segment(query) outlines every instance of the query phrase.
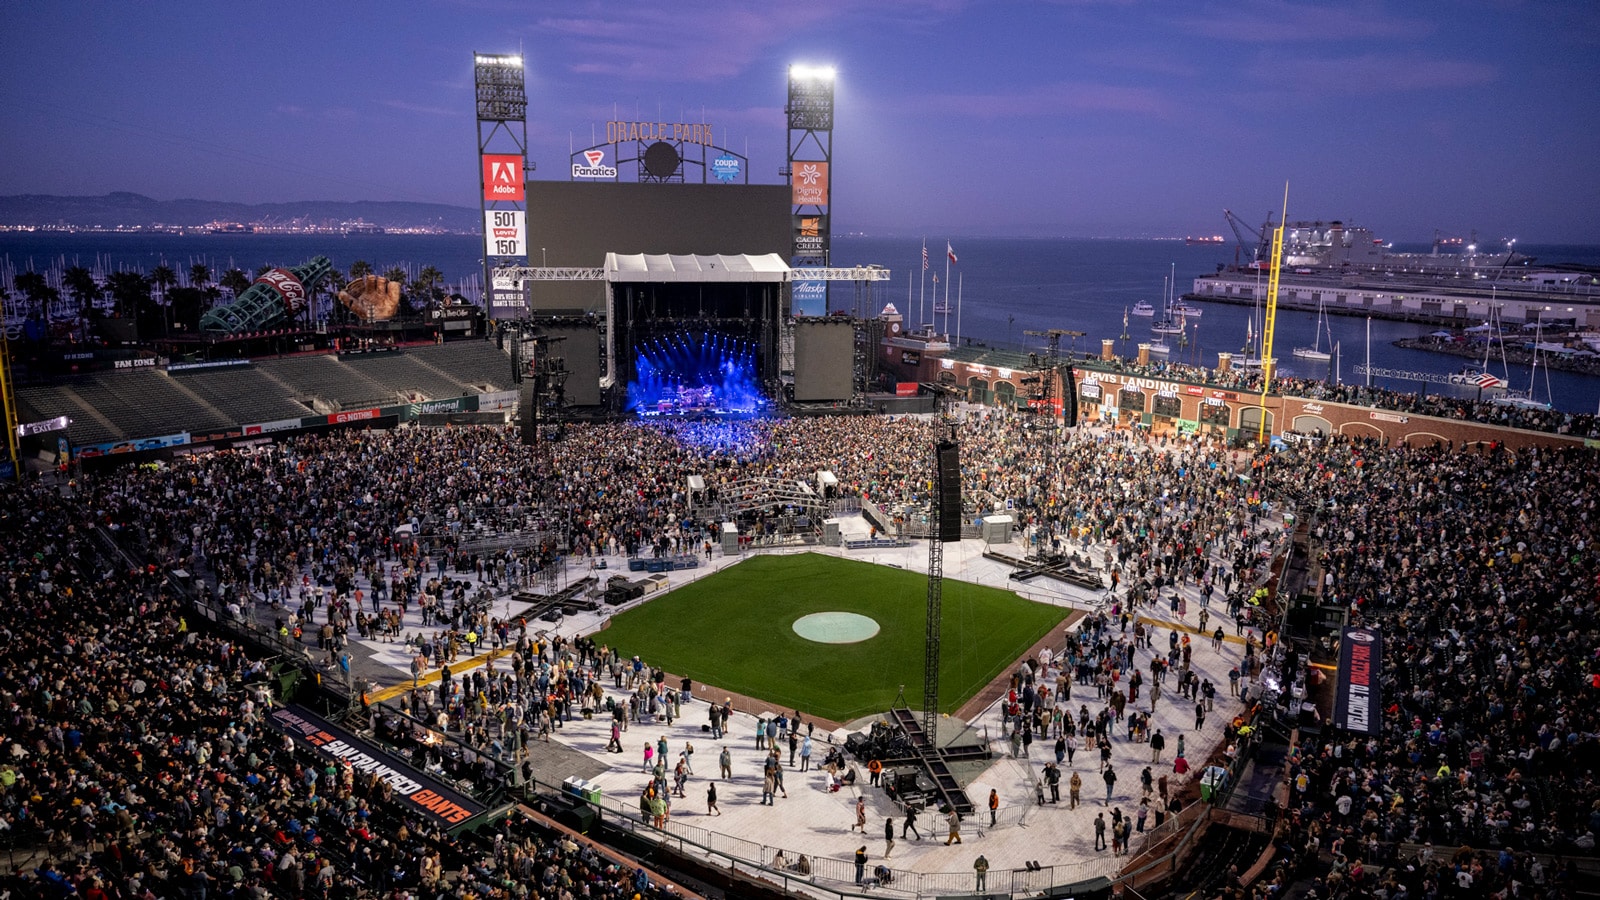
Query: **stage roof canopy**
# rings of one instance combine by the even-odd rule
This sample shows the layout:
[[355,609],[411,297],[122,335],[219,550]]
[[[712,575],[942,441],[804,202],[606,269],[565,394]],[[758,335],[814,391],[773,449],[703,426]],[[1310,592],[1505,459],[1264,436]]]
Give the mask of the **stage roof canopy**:
[[617,282],[693,283],[720,282],[783,282],[789,280],[789,267],[778,254],[748,255],[687,255],[606,253],[605,266],[606,281]]

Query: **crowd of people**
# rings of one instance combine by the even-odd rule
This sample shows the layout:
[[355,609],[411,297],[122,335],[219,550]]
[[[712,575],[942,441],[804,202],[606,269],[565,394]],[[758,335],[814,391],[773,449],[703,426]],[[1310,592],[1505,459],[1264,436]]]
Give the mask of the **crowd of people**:
[[[1280,375],[1272,380],[1272,393],[1316,400],[1356,404],[1407,413],[1470,421],[1528,430],[1600,439],[1600,416],[1584,413],[1569,413],[1535,406],[1494,403],[1493,398],[1475,399],[1445,395],[1402,391],[1351,383],[1330,383],[1326,380]],[[1154,378],[1167,378],[1249,393],[1261,392],[1265,376],[1259,368],[1234,367],[1226,371],[1168,360],[1154,360],[1144,365],[1120,358],[1108,364],[1113,370]],[[1090,358],[1091,365],[1101,365],[1097,359]]]
[[268,668],[257,651],[196,627],[160,568],[131,566],[96,535],[93,503],[54,486],[37,483],[7,489],[0,510],[0,537],[9,551],[0,564],[6,666],[0,673],[0,831],[16,859],[36,858],[0,880],[11,896],[108,898],[227,897],[670,897],[642,871],[522,817],[509,818],[471,838],[451,839],[434,823],[399,810],[387,779],[311,756],[264,722],[274,700]]
[[1280,846],[1286,860],[1279,884],[1304,860],[1331,859],[1331,868],[1318,874],[1319,896],[1545,896],[1571,888],[1574,869],[1561,858],[1592,853],[1600,826],[1600,713],[1600,556],[1592,551],[1597,528],[1595,457],[1587,450],[1462,453],[1439,447],[1393,448],[1339,441],[1275,455],[1267,470],[1275,485],[1320,486],[1314,527],[1323,602],[1350,610],[1351,620],[1383,635],[1382,733],[1366,737],[1328,731],[1302,740],[1288,759],[1290,786]]
[[[528,870],[625,891],[634,877],[548,838],[515,835],[468,854],[424,822],[397,817],[385,804],[383,783],[308,760],[260,722],[271,696],[259,657],[192,624],[163,582],[171,569],[196,571],[238,610],[261,608],[319,641],[413,604],[430,607],[432,632],[402,635],[432,668],[489,640],[517,646],[510,672],[487,668],[412,695],[411,712],[490,752],[507,733],[548,734],[607,678],[633,698],[612,708],[621,721],[673,700],[652,672],[590,643],[539,645],[477,603],[459,576],[507,585],[532,576],[557,555],[696,553],[715,532],[690,503],[688,476],[702,475],[709,495],[752,477],[801,481],[829,469],[843,489],[887,506],[925,499],[932,426],[922,418],[838,417],[711,423],[568,425],[565,440],[524,448],[507,428],[359,430],[297,439],[257,455],[219,454],[81,479],[70,492],[38,484],[8,490],[5,506],[8,665],[0,689],[9,720],[0,737],[0,804],[9,833],[67,842],[90,856],[23,874],[51,890],[126,896],[302,890],[323,895],[428,891],[516,896]],[[1328,733],[1295,748],[1284,847],[1289,859],[1332,852],[1335,893],[1398,863],[1402,843],[1505,847],[1511,863],[1439,857],[1420,867],[1424,878],[1513,878],[1529,852],[1591,849],[1600,825],[1593,692],[1600,689],[1593,452],[1386,447],[1339,437],[1273,454],[1095,428],[1069,441],[1041,442],[1019,415],[982,410],[960,425],[966,493],[986,509],[1012,509],[1039,550],[1082,553],[1101,547],[1112,587],[1103,616],[1123,633],[1091,633],[1062,667],[1083,688],[1127,658],[1134,609],[1216,602],[1240,627],[1280,532],[1269,524],[1274,507],[1291,502],[1314,523],[1321,599],[1386,634],[1383,735],[1364,741]],[[1053,703],[1020,712],[1013,721],[1044,742],[1106,737],[1100,717],[1039,718]],[[510,522],[548,533],[546,541],[514,550],[472,551],[470,538]],[[135,570],[99,553],[97,526],[145,556],[150,567]],[[1181,695],[1198,704],[1213,695],[1185,682]],[[1160,655],[1181,675],[1186,652]],[[674,792],[651,763],[663,801]]]

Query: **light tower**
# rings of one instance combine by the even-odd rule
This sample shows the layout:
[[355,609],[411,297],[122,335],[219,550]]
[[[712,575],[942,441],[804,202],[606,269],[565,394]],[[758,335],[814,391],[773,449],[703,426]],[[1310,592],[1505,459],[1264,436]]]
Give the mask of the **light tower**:
[[[797,267],[828,267],[830,258],[831,172],[835,71],[832,67],[792,65],[789,70],[787,107],[788,130],[786,175],[791,186],[793,245],[791,264]],[[827,281],[797,282],[792,285],[791,310],[794,315],[825,315],[827,311]]]
[[474,60],[480,183],[480,202],[484,223],[483,267],[485,310],[494,319],[518,318],[526,313],[527,304],[521,285],[494,285],[493,270],[502,263],[527,264],[525,177],[530,168],[527,162],[526,97],[522,56],[475,53]]

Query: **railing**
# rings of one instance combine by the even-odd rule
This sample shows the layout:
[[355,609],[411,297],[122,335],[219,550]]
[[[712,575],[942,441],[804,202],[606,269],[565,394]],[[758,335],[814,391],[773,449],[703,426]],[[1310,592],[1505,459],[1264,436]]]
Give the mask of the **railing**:
[[[683,856],[700,859],[774,883],[785,890],[832,898],[881,896],[886,893],[922,898],[978,893],[975,872],[920,872],[891,868],[889,882],[872,885],[876,893],[867,896],[856,889],[854,860],[806,855],[810,871],[804,874],[796,869],[801,852],[760,843],[669,820],[661,830],[640,819],[627,805],[610,796],[595,804],[591,804],[606,825],[651,841]],[[1088,860],[1079,863],[1047,866],[1038,871],[1014,870],[990,870],[983,893],[991,897],[1025,897],[1056,887],[1077,883],[1102,875],[1098,861]],[[869,878],[882,860],[874,860],[866,870]],[[773,863],[781,852],[785,865],[775,868]]]

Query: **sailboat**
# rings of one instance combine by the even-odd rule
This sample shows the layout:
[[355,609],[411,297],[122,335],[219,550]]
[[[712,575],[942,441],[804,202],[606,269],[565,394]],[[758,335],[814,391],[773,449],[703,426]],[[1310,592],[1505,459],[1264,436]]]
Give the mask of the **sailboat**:
[[[1495,404],[1530,410],[1549,410],[1553,408],[1550,403],[1536,399],[1537,378],[1542,342],[1542,317],[1536,328],[1530,371],[1530,384],[1526,391],[1507,389],[1503,396],[1493,398],[1490,402]],[[1548,375],[1548,364],[1546,370],[1546,395],[1549,396]]]
[[[1183,331],[1183,324],[1173,317],[1171,312],[1169,295],[1172,291],[1172,278],[1164,279],[1164,289],[1162,299],[1162,309],[1161,316],[1152,322],[1151,329],[1155,334],[1177,334]],[[1171,277],[1175,278],[1175,264],[1173,264],[1173,273]]]
[[1315,361],[1326,362],[1331,359],[1331,352],[1321,350],[1321,337],[1326,330],[1330,337],[1330,351],[1332,345],[1331,330],[1327,321],[1324,302],[1319,301],[1318,314],[1314,347],[1297,347],[1291,352],[1295,357]]
[[[1507,387],[1509,382],[1509,371],[1506,363],[1503,337],[1500,327],[1497,310],[1491,310],[1491,321],[1485,321],[1481,326],[1465,329],[1467,333],[1483,333],[1485,337],[1484,357],[1481,365],[1466,365],[1448,377],[1451,384],[1467,387],[1476,387],[1480,391],[1500,389]],[[1496,345],[1500,346],[1502,369],[1507,374],[1504,378],[1494,375],[1490,370],[1491,353]]]
[[1238,362],[1241,367],[1248,369],[1258,369],[1262,367],[1262,361],[1257,343],[1258,332],[1256,328],[1258,318],[1261,312],[1260,302],[1263,295],[1260,287],[1261,271],[1257,270],[1256,288],[1254,292],[1255,304],[1247,321],[1246,339]]

